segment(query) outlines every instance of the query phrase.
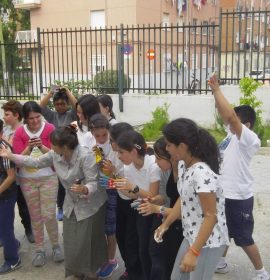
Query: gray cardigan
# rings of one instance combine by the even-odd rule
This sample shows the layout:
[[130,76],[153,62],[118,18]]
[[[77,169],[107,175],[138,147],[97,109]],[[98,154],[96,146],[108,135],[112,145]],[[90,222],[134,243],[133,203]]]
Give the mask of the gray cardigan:
[[[78,221],[85,219],[95,214],[107,199],[106,190],[98,185],[98,168],[95,162],[95,158],[92,152],[85,147],[77,146],[74,151],[71,160],[68,162],[61,156],[57,154],[52,150],[45,154],[37,158],[29,157],[31,156],[16,155],[14,160],[17,165],[22,165],[40,168],[51,166],[53,166],[63,186],[65,187],[66,193],[63,209],[65,217],[70,217],[73,210]],[[74,183],[76,179],[83,179],[81,183],[88,188],[88,195],[82,195],[76,194],[70,191],[70,187]]]

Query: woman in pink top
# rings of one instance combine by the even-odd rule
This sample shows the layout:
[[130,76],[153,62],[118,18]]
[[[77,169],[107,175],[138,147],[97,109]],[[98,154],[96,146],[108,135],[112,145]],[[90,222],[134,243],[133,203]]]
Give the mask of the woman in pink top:
[[[58,180],[54,171],[51,167],[39,169],[24,167],[20,167],[18,175],[22,191],[27,203],[31,219],[33,233],[35,238],[36,246],[36,250],[32,264],[37,267],[45,265],[46,259],[44,248],[44,223],[47,230],[53,249],[53,259],[55,262],[59,262],[63,261],[63,255],[58,242],[58,226],[55,215],[55,209],[58,184]],[[54,129],[52,124],[46,123],[42,118],[40,105],[33,101],[28,101],[23,106],[24,125],[16,129],[13,140],[14,153],[25,155],[30,155],[33,157],[37,157],[49,151],[51,145],[49,136]]]

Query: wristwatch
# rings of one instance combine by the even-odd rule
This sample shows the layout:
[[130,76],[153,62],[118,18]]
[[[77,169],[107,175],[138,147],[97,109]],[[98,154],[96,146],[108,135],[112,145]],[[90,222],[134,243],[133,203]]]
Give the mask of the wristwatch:
[[159,209],[159,214],[163,216],[161,217],[164,217],[165,211],[165,207],[163,206],[162,205]]
[[139,192],[139,187],[136,185],[133,190],[130,190],[129,193],[131,193],[135,194]]

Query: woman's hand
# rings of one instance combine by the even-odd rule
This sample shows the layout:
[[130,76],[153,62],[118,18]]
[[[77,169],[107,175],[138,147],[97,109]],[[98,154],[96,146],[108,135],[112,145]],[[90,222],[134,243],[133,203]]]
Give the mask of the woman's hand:
[[28,142],[28,144],[29,148],[33,149],[35,147],[41,148],[42,147],[42,143],[40,138],[36,137],[35,138],[31,138]]
[[107,175],[108,175],[112,176],[115,172],[115,170],[116,172],[115,167],[110,160],[104,160],[106,159],[102,160],[102,171]]
[[88,194],[88,188],[85,186],[81,184],[78,184],[74,183],[70,188],[71,191],[77,194],[81,194],[86,195]]
[[155,213],[159,213],[159,210],[160,206],[153,204],[149,202],[145,202],[141,204],[137,209],[138,213],[141,214],[143,215],[141,216],[147,216]]
[[115,188],[119,190],[123,190],[132,191],[134,187],[126,178],[116,178],[118,179],[114,179],[113,181]]
[[0,156],[4,158],[10,158],[12,154],[12,153],[9,147],[8,147],[3,144],[0,146]]
[[163,238],[162,238],[164,234],[168,229],[168,227],[163,223],[155,230],[154,237],[155,241],[158,243],[159,243],[163,242]]
[[195,270],[196,268],[197,262],[197,258],[191,250],[188,250],[182,259],[180,265],[180,270],[183,272],[191,272]]

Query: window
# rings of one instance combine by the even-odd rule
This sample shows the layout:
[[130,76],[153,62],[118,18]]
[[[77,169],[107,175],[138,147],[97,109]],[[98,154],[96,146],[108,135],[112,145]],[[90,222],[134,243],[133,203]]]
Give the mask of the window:
[[91,11],[90,14],[90,22],[91,28],[105,28],[106,25],[105,20],[105,11],[103,10],[98,10],[94,11]]
[[104,55],[92,55],[91,60],[91,65],[90,70],[91,68],[91,73],[95,75],[96,74],[105,70],[106,68],[106,56]]
[[202,29],[202,33],[203,35],[207,35],[208,27],[208,22],[207,21],[203,21],[202,25],[203,25]]
[[[169,27],[170,26],[170,22],[169,13],[163,13],[162,20],[162,27]],[[169,30],[168,28],[167,30]]]
[[178,27],[178,32],[183,32],[183,28],[184,22],[183,17],[178,17],[177,21]]
[[192,33],[198,32],[197,28],[197,24],[198,20],[196,19],[192,19]]

